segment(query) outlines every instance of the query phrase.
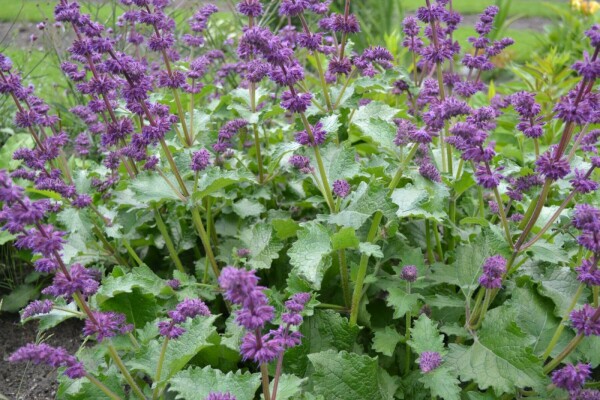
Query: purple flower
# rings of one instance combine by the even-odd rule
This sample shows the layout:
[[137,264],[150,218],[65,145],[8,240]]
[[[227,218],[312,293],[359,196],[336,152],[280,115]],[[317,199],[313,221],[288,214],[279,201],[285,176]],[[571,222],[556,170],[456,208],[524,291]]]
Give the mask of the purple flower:
[[585,35],[590,39],[592,47],[599,47],[600,45],[600,25],[596,24],[594,24],[589,30],[585,32]]
[[591,375],[591,365],[579,363],[578,365],[569,364],[561,369],[557,370],[552,373],[552,383],[559,388],[572,392],[577,391],[582,387],[585,382]]
[[55,304],[50,300],[35,300],[27,305],[23,310],[21,315],[21,319],[23,320],[36,315],[49,314]]
[[227,393],[223,393],[211,392],[206,398],[205,400],[237,400],[236,397],[228,392]]
[[345,180],[336,180],[333,184],[333,194],[341,198],[343,198],[347,197],[351,190],[351,187],[349,183]]
[[300,14],[311,5],[308,0],[282,0],[280,6],[279,11],[279,15],[284,16],[295,16]]
[[206,149],[202,149],[197,151],[192,154],[191,169],[196,172],[202,171],[202,170],[206,169],[209,164],[210,166],[210,153]]
[[299,155],[292,155],[294,156],[290,157],[289,162],[294,168],[299,170],[301,172],[306,174],[310,173],[314,170],[313,169],[310,164],[310,159],[307,157]]
[[495,171],[491,171],[487,165],[481,165],[477,167],[475,172],[476,180],[479,185],[487,189],[492,189],[497,188],[502,178],[501,174]]
[[536,162],[537,170],[540,174],[548,179],[555,180],[561,179],[568,175],[570,171],[570,165],[566,157],[563,156],[557,159],[555,155],[555,150],[550,150],[540,156]]
[[171,279],[166,282],[166,285],[170,287],[175,290],[179,289],[181,284],[181,282],[177,279]]
[[251,253],[251,251],[247,248],[241,248],[237,250],[237,256],[241,258],[245,258],[249,256]]
[[412,265],[408,265],[404,267],[403,268],[401,272],[401,278],[406,281],[411,283],[416,281],[418,274],[418,272],[416,266]]
[[573,226],[581,230],[588,230],[593,231],[600,230],[600,210],[588,204],[576,204],[572,222]]
[[76,358],[68,353],[64,348],[58,347],[52,347],[44,343],[40,344],[29,343],[25,346],[20,348],[8,358],[9,362],[31,362],[36,365],[41,364],[45,364],[54,368],[67,367],[64,374],[73,380],[85,376],[86,372],[82,363],[78,362]]
[[276,359],[283,350],[283,344],[280,340],[272,338],[270,333],[262,336],[261,336],[253,332],[248,332],[241,341],[240,351],[243,359],[246,360],[250,359],[259,364],[267,363]]
[[600,286],[600,271],[598,268],[598,264],[597,260],[585,259],[587,260],[583,260],[581,266],[577,267],[576,270],[578,273],[578,280],[583,283],[587,284],[591,286]]
[[314,140],[315,141],[311,140],[311,134],[310,136],[306,130],[296,133],[295,138],[297,142],[303,145],[313,146],[317,146],[322,144],[326,141],[327,132],[323,128],[322,122],[319,122],[310,128],[310,131]]
[[175,339],[181,336],[186,330],[179,325],[182,323],[188,318],[194,318],[197,316],[210,316],[210,311],[204,302],[199,299],[185,299],[177,305],[175,309],[168,312],[169,320],[165,321],[161,321],[158,323],[159,333],[164,336],[170,339]]
[[57,297],[61,296],[70,299],[74,293],[78,291],[87,296],[95,294],[98,288],[99,284],[97,280],[97,275],[91,270],[86,268],[80,264],[73,264],[66,275],[61,269],[55,274],[52,285],[43,289],[42,293],[51,295]]
[[88,206],[92,203],[92,199],[89,195],[85,194],[81,194],[76,197],[71,203],[72,206],[76,208],[84,208]]
[[308,108],[310,104],[313,96],[309,93],[293,93],[289,91],[284,91],[281,97],[281,106],[287,110],[294,113],[304,113]]
[[479,283],[484,287],[488,289],[496,289],[502,287],[502,280],[503,276],[506,272],[506,264],[507,262],[505,258],[499,255],[495,255],[497,256],[490,257],[485,260],[483,267],[483,274],[479,279]]
[[263,14],[263,9],[262,5],[259,0],[242,0],[237,5],[237,9],[240,13],[249,17],[257,17]]
[[586,304],[579,310],[572,311],[570,315],[572,326],[577,330],[578,334],[588,336],[592,335],[596,336],[600,335],[600,320],[595,314],[597,313],[597,309],[593,307],[588,304]]
[[360,26],[357,17],[353,14],[349,14],[347,20],[344,15],[336,14],[332,14],[330,23],[331,29],[335,32],[340,32],[348,34],[351,34],[360,32]]
[[419,167],[419,172],[421,176],[434,182],[441,182],[441,176],[439,171],[435,165],[428,160],[424,160]]
[[83,335],[88,336],[97,335],[96,338],[98,342],[102,342],[106,338],[110,338],[118,335],[127,333],[133,330],[133,324],[126,324],[126,319],[124,314],[112,312],[93,312],[93,320],[90,318],[86,319],[83,331]]
[[419,365],[422,372],[425,373],[429,372],[437,368],[441,365],[442,359],[441,355],[437,352],[431,352],[427,351],[422,353],[421,354],[419,360]]
[[589,175],[592,173],[587,173],[586,171],[575,169],[575,175],[574,179],[570,180],[570,182],[575,190],[580,193],[589,193],[594,191],[598,189],[599,184],[593,180],[589,179]]

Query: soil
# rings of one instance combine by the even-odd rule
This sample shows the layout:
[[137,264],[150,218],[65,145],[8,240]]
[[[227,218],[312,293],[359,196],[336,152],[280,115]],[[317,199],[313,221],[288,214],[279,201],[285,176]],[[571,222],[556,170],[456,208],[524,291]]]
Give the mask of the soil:
[[[20,347],[30,342],[35,342],[37,335],[37,327],[35,322],[30,322],[24,325],[20,324],[18,315],[12,314],[1,314],[0,319],[0,399],[4,400],[2,396],[9,400],[54,400],[58,385],[56,381],[57,375],[56,371],[42,365],[8,363],[7,357]],[[71,319],[44,333],[45,343],[54,346],[61,346],[73,353],[77,351],[81,343],[82,322],[75,319]]]

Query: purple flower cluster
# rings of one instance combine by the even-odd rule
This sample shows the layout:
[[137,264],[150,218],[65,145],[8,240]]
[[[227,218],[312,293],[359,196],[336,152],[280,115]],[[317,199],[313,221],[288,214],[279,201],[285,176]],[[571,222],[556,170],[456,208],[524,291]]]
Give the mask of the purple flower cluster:
[[579,244],[596,255],[596,257],[600,256],[600,210],[592,206],[585,204],[580,204],[575,207],[575,209],[572,221],[573,226],[581,231],[581,235],[576,238]]
[[313,168],[310,164],[310,160],[308,157],[299,155],[292,155],[294,156],[290,157],[289,162],[294,168],[305,174],[307,174],[312,173],[314,169]]
[[600,308],[595,308],[586,303],[581,309],[571,312],[570,317],[572,326],[577,330],[578,334],[586,336],[600,336]]
[[581,390],[585,381],[591,377],[591,365],[579,363],[578,365],[569,364],[561,369],[557,370],[552,373],[552,381],[555,386],[569,392],[572,396],[572,398],[578,398],[577,395]]
[[323,128],[321,121],[310,127],[310,133],[307,129],[296,133],[295,138],[298,143],[302,145],[309,146],[316,146],[320,145],[324,143],[326,139],[327,133]]
[[30,343],[25,346],[20,348],[7,359],[11,362],[31,362],[37,365],[44,364],[54,368],[67,367],[63,374],[72,379],[77,379],[85,376],[86,372],[82,363],[78,362],[76,358],[68,353],[64,348],[59,347],[55,348],[43,343],[39,344]]
[[425,373],[429,372],[439,367],[442,362],[442,356],[437,352],[424,351],[426,352],[421,353],[419,360],[419,365],[422,372]]
[[349,183],[345,180],[335,180],[332,187],[333,194],[341,198],[344,198],[348,196],[351,190],[351,187]]
[[418,271],[415,265],[408,265],[404,267],[403,268],[401,272],[401,278],[406,281],[411,283],[416,281],[416,280],[418,276]]
[[[233,147],[232,142],[233,137],[242,129],[248,125],[248,122],[242,119],[236,119],[226,122],[219,131],[218,136],[218,142],[213,145],[213,150],[218,153],[225,153],[229,148]],[[206,157],[206,153],[205,155],[202,157]]]
[[133,330],[133,324],[126,324],[126,318],[124,314],[113,312],[93,312],[93,320],[91,317],[86,319],[84,328],[83,329],[84,336],[91,336],[96,335],[96,341],[101,342],[107,338],[115,337],[119,334],[125,334]]
[[53,308],[54,304],[51,300],[36,300],[28,304],[22,311],[21,315],[21,319],[24,320],[33,316],[37,315],[41,315],[50,313]]
[[237,400],[236,397],[228,392],[226,393],[222,393],[212,392],[207,396],[205,400]]
[[236,313],[236,322],[248,330],[242,341],[240,349],[244,360],[252,360],[260,364],[270,362],[279,356],[286,348],[294,346],[300,343],[300,334],[296,331],[291,331],[290,327],[300,325],[302,321],[301,313],[310,298],[309,294],[303,293],[294,295],[286,304],[287,312],[282,315],[282,321],[286,324],[281,326],[276,330],[272,330],[263,335],[265,325],[274,319],[274,308],[268,304],[268,300],[264,292],[265,288],[258,285],[258,278],[254,271],[249,271],[232,267],[227,267],[222,270],[219,280],[219,284],[224,291],[224,295],[227,300],[241,307]]
[[197,316],[208,316],[211,314],[209,309],[203,301],[199,299],[185,299],[176,306],[176,309],[168,312],[169,320],[159,322],[158,325],[160,334],[170,339],[176,339],[186,332],[184,328],[180,326],[188,318],[194,318]]
[[499,255],[495,255],[486,259],[483,266],[483,274],[479,279],[479,283],[484,287],[488,289],[497,289],[502,287],[502,281],[503,277],[506,272],[506,268],[507,260],[503,257]]

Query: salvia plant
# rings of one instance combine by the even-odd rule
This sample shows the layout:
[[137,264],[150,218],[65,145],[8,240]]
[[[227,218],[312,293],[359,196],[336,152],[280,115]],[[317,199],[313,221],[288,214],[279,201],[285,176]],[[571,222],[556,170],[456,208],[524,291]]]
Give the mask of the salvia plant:
[[415,14],[401,21],[402,39],[394,53],[379,45],[358,49],[361,27],[348,0],[337,14],[326,0],[239,1],[233,18],[227,18],[211,5],[203,5],[177,27],[167,0],[121,0],[122,11],[112,27],[91,19],[75,0],[59,0],[55,8],[56,25],[69,45],[60,66],[79,100],[66,112],[38,97],[5,55],[0,55],[0,93],[15,104],[14,123],[25,146],[14,151],[11,171],[0,170],[0,221],[16,248],[28,253],[36,271],[50,278],[40,297],[22,309],[22,321],[38,320],[42,332],[72,317],[82,320],[83,343],[75,355],[44,343],[31,343],[11,354],[8,361],[44,364],[59,370],[59,399],[347,399],[599,399],[600,331],[600,213],[598,191],[600,99],[595,83],[600,73],[600,25],[590,26],[580,40],[588,49],[562,73],[562,87],[538,74],[518,73],[526,81],[490,82],[497,57],[515,42],[493,32],[499,8],[490,6],[481,13],[465,49],[453,37],[463,18],[448,0],[425,1]]

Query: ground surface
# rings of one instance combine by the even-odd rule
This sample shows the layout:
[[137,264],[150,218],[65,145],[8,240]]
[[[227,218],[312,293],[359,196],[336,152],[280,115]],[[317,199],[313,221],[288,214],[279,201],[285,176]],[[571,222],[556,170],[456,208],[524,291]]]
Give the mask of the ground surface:
[[[1,314],[0,319],[0,400],[3,396],[9,400],[54,400],[57,387],[56,378],[56,372],[44,366],[20,364],[11,364],[7,362],[7,357],[20,347],[30,342],[35,342],[37,337],[36,330],[36,323],[31,322],[22,326],[15,314]],[[71,352],[76,352],[81,343],[81,322],[74,319],[66,321],[57,327],[47,332],[45,342],[51,345],[64,347]]]

